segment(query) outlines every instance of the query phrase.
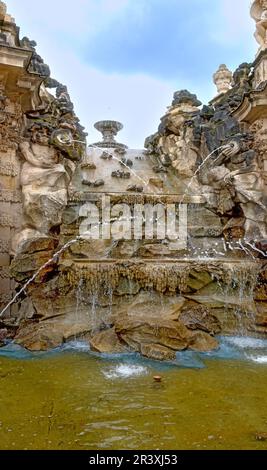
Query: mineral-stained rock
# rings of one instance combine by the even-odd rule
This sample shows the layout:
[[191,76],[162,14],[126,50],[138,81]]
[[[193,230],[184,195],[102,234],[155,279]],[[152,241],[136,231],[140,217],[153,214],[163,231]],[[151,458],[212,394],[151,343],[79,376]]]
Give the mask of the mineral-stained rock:
[[126,278],[122,278],[115,292],[115,294],[119,296],[130,295],[136,295],[140,291],[141,287],[139,283],[133,280],[130,280]]
[[126,241],[118,241],[116,245],[114,247],[111,252],[111,256],[117,258],[130,258],[134,256],[140,244],[140,241],[136,240]]
[[55,251],[58,245],[58,240],[57,240],[53,238],[44,237],[41,237],[26,241],[21,245],[20,249],[20,253],[28,254],[33,254],[39,252],[45,251],[46,252]]
[[79,217],[79,208],[75,207],[68,207],[64,212],[62,218],[63,223],[67,225],[74,224],[72,223],[76,222]]
[[220,218],[211,211],[207,209],[202,206],[196,206],[195,210],[190,213],[188,220],[188,229],[191,236],[196,237],[219,237],[222,233],[223,227]]
[[112,242],[109,240],[94,240],[93,242],[90,240],[82,240],[74,244],[70,247],[70,251],[74,257],[79,258],[88,258],[92,259],[99,258],[103,258],[103,254],[107,255],[109,251],[112,247]]
[[211,314],[209,309],[202,305],[196,305],[198,306],[188,307],[184,309],[179,317],[179,321],[180,321],[188,328],[192,330],[201,330],[205,332],[209,333],[213,335],[221,332],[221,326],[219,321],[217,317]]
[[149,185],[155,186],[156,188],[163,189],[164,185],[164,181],[160,178],[153,177],[155,178],[150,178],[149,183]]
[[6,330],[8,329],[0,329],[0,341],[4,341],[2,340],[6,339],[8,331]]
[[240,287],[239,289],[235,287],[226,285],[222,286],[218,282],[214,281],[214,282],[201,289],[194,294],[187,294],[185,297],[201,304],[203,304],[211,308],[216,308],[225,307],[225,306],[234,308],[238,307],[242,307],[246,310],[255,310],[253,299],[244,292],[244,293],[241,297],[240,292]]
[[90,345],[92,350],[102,353],[121,353],[127,351],[126,345],[121,342],[118,337],[115,331],[115,328],[111,328],[111,329],[103,331],[94,336],[90,341]]
[[[22,282],[28,279],[32,275],[37,272],[37,270],[53,257],[55,251],[36,251],[38,252],[27,254],[18,254],[14,259],[12,263],[10,268],[12,276],[16,279],[17,282]],[[40,275],[42,277],[46,276],[49,273],[53,272],[55,268],[55,263],[51,262],[45,269],[43,269]]]
[[15,338],[15,342],[20,345],[31,351],[43,351],[55,348],[60,346],[63,342],[63,337],[62,332],[58,329],[57,325],[49,324],[36,324],[31,323],[27,324],[22,324]]
[[121,307],[121,311],[118,312],[118,316],[126,312],[128,316],[132,318],[144,318],[145,320],[154,319],[162,319],[177,320],[183,306],[186,300],[181,296],[172,296],[162,295],[156,292],[141,291],[133,300],[131,299],[128,305],[122,301]]
[[207,271],[203,271],[199,272],[193,269],[190,273],[187,283],[188,287],[192,288],[190,289],[198,290],[206,286],[211,283],[212,283],[212,279],[211,275]]
[[132,318],[125,316],[117,320],[115,324],[115,331],[121,341],[125,342],[131,349],[154,359],[171,359],[175,358],[171,351],[181,351],[188,348],[201,351],[209,351],[218,348],[218,342],[207,333],[198,330],[194,333],[179,321],[174,321],[166,319],[152,318],[148,319],[133,317]]
[[8,331],[7,329],[0,329],[0,348],[3,344],[4,345],[5,340],[7,339]]
[[44,351],[58,347],[65,342],[70,341],[75,338],[85,337],[89,332],[89,328],[87,324],[81,323],[77,323],[74,325],[70,323],[58,322],[54,322],[50,322],[38,323],[26,322],[22,324],[17,333],[15,338],[15,342],[20,345],[31,351]]
[[21,301],[19,306],[18,313],[17,317],[18,316],[20,321],[28,319],[34,318],[36,314],[36,310],[35,309],[31,298],[27,297]]
[[[224,334],[231,335],[235,335],[240,327],[240,316],[238,319],[235,307],[224,306],[220,308],[216,308],[211,310],[213,315],[218,319],[221,326],[221,329]],[[243,322],[244,328],[247,318],[247,316],[244,312]]]
[[118,320],[115,325],[115,330],[120,339],[130,346],[134,350],[140,352],[141,350],[141,345],[146,344],[158,344],[177,351],[186,349],[190,343],[193,334],[183,325],[181,323],[167,320],[152,319],[148,320],[142,319],[125,317]]
[[267,301],[267,266],[265,263],[265,266],[261,271],[259,275],[257,280],[257,284],[254,295],[254,299],[257,301]]
[[159,361],[168,360],[174,360],[176,356],[176,355],[175,351],[165,347],[158,344],[142,344],[141,347],[141,354],[146,357],[155,360],[161,360]]
[[202,331],[197,331],[199,332],[194,333],[189,348],[190,349],[197,351],[206,352],[214,350],[218,348],[219,344],[217,340],[209,335],[209,334]]
[[170,256],[170,251],[168,247],[162,244],[146,244],[139,249],[138,254],[140,256],[145,258],[148,257],[148,258],[162,256]]
[[257,312],[256,319],[256,325],[266,327],[267,329],[267,302],[257,302],[256,305]]
[[258,284],[255,290],[254,298],[258,301],[267,301],[267,281],[262,278],[261,276]]

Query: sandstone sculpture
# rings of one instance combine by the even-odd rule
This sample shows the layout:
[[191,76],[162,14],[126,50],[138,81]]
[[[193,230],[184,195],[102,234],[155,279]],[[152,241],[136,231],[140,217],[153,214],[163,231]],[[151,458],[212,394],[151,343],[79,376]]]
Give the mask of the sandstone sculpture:
[[[177,91],[155,134],[146,139],[145,150],[133,150],[114,139],[123,126],[118,121],[99,121],[95,126],[103,135],[103,141],[90,145],[86,153],[86,134],[77,117],[67,88],[50,77],[50,70],[38,54],[35,42],[26,37],[20,40],[15,22],[7,14],[5,4],[0,3],[0,303],[0,341],[3,345],[7,337],[33,351],[54,348],[74,338],[87,341],[93,350],[106,353],[132,351],[157,360],[175,360],[176,352],[185,349],[207,351],[218,347],[216,334],[239,334],[241,321],[243,331],[267,335],[266,259],[267,103],[266,1],[258,0],[253,2],[251,13],[257,23],[257,37],[261,51],[253,63],[243,62],[233,74],[223,64],[213,77],[219,94],[203,107],[195,95],[186,90]],[[165,222],[166,214],[161,207],[168,207],[174,217],[173,230],[182,220],[188,229],[182,244],[168,229],[161,238],[155,235],[159,222]],[[81,238],[80,227],[93,222],[104,235],[102,239]],[[138,207],[141,217],[139,237],[132,237]],[[147,239],[142,236],[147,219],[155,233]],[[129,226],[126,238],[118,238],[123,221]],[[99,222],[94,216],[104,214],[104,222]],[[88,216],[87,209],[93,205],[96,211]],[[127,217],[120,214],[127,205]],[[8,304],[17,293],[16,302]]]
[[[71,178],[63,164],[59,163],[59,153],[55,148],[50,146],[49,137],[45,128],[35,131],[30,142],[26,141],[20,144],[20,150],[25,160],[21,173],[21,180],[25,218],[26,224],[36,230],[36,236],[48,236],[52,228],[60,225],[62,212],[66,206],[67,202],[67,188]],[[72,173],[75,168],[75,164],[73,168],[69,168]],[[22,232],[21,237],[24,238]]]
[[202,103],[197,100],[196,96],[191,94],[187,90],[183,90],[174,94],[172,105],[168,110],[167,114],[163,117],[160,125],[158,134],[147,139],[145,146],[152,152],[155,148],[163,165],[172,165],[182,178],[193,177],[196,166],[199,150],[193,134],[193,129],[190,125],[190,119],[198,112],[198,108]]
[[255,37],[260,46],[260,51],[266,49],[267,45],[267,4],[266,0],[254,0],[251,7],[251,15],[255,21],[256,23],[256,28]]

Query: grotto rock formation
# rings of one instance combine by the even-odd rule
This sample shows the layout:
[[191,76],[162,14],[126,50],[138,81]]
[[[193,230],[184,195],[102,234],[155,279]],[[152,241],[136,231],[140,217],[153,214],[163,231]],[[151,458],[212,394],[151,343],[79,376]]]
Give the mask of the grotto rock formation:
[[[266,259],[267,109],[267,51],[265,41],[265,1],[255,0],[252,7],[252,16],[257,20],[257,37],[261,47],[254,63],[243,62],[233,74],[224,65],[213,75],[218,94],[204,107],[195,95],[186,90],[177,91],[155,134],[146,139],[145,150],[130,149],[114,139],[123,126],[118,121],[99,121],[95,126],[103,135],[103,140],[91,145],[85,153],[85,133],[76,116],[67,88],[51,78],[49,68],[38,54],[35,42],[25,37],[20,40],[14,20],[7,15],[4,3],[0,2],[0,130],[1,134],[0,159],[0,261],[1,311],[0,316],[1,344],[10,336],[19,344],[33,351],[54,348],[75,338],[87,341],[93,350],[106,353],[132,351],[157,360],[174,360],[177,351],[188,349],[206,351],[219,347],[215,335],[244,332],[262,335],[267,335]],[[19,289],[21,294],[8,309],[4,308]],[[147,221],[155,234],[144,237]],[[84,236],[88,227],[93,228],[94,237]],[[137,218],[139,222],[139,233],[134,237]],[[119,236],[126,226],[127,237]],[[165,223],[171,213],[172,225]],[[157,229],[164,226],[164,234]]]

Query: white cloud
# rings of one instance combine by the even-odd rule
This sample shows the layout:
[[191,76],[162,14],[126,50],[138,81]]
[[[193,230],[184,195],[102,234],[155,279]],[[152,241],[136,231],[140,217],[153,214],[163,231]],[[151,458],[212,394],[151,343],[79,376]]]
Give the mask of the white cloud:
[[218,0],[218,12],[217,16],[211,19],[211,28],[212,38],[219,43],[225,45],[241,44],[245,40],[250,47],[250,38],[252,38],[254,29],[254,22],[250,16],[250,10],[251,0]]
[[89,133],[88,142],[95,142],[100,140],[100,134],[92,127],[96,121],[104,119],[113,119],[121,121],[124,125],[124,130],[118,135],[118,139],[133,148],[141,148],[146,137],[157,130],[160,118],[164,114],[166,107],[171,101],[173,92],[176,88],[174,83],[170,83],[155,79],[143,74],[133,75],[111,74],[102,72],[82,62],[74,55],[54,50],[50,57],[50,61],[55,77],[69,86],[70,92],[75,105],[76,112]]
[[[23,25],[23,31],[30,31],[32,35],[40,35],[40,29],[47,34],[55,33],[59,34],[62,33],[66,36],[73,37],[74,41],[86,37],[86,38],[98,31],[102,29],[113,20],[114,16],[121,14],[125,9],[131,0],[77,0],[73,1],[59,0],[47,0],[44,2],[36,2],[36,0],[9,0],[8,5],[9,12],[14,13],[18,24]],[[38,5],[42,5],[41,9]]]
[[[37,40],[38,44],[38,51],[49,65],[52,72],[52,76],[68,86],[78,115],[89,133],[88,142],[99,141],[100,135],[93,127],[94,122],[103,119],[114,119],[122,121],[125,127],[117,138],[134,148],[142,147],[146,137],[157,130],[160,118],[164,114],[167,105],[171,103],[172,95],[175,89],[185,87],[185,83],[162,81],[144,74],[133,75],[111,74],[100,71],[83,62],[77,55],[70,39],[66,39],[66,34],[77,40],[77,34],[80,38],[92,28],[104,28],[104,22],[111,21],[113,15],[122,13],[132,0],[77,0],[73,2],[67,2],[63,0],[46,0],[46,9],[42,12],[36,11],[36,2],[32,0],[10,0],[8,10],[16,16],[17,24],[23,25],[22,34]],[[134,13],[138,22],[142,20],[146,4],[144,0],[135,0]],[[98,17],[99,12],[103,13]]]
[[[123,22],[130,11],[138,23],[149,17],[149,12],[154,0],[77,0],[73,1],[59,0],[48,0],[44,3],[33,0],[8,0],[8,11],[16,17],[17,23],[22,27],[21,35],[26,35],[38,42],[38,50],[52,70],[52,76],[68,86],[78,115],[89,133],[89,142],[98,141],[100,136],[93,128],[94,121],[105,119],[116,119],[124,122],[125,128],[117,138],[132,147],[141,147],[146,136],[156,131],[160,118],[171,101],[173,92],[178,89],[188,88],[197,93],[203,101],[208,101],[212,96],[214,90],[211,77],[207,79],[207,83],[196,87],[196,76],[185,83],[178,78],[175,82],[160,80],[144,74],[132,75],[106,73],[95,69],[78,57],[79,43],[83,48],[86,40],[92,40],[95,33],[102,30],[117,16],[121,16]],[[218,14],[212,17],[209,30],[213,41],[230,46],[235,43],[243,43],[256,50],[256,45],[252,37],[254,26],[249,14],[249,0],[216,0]],[[214,6],[214,0],[210,0]],[[201,23],[198,30],[201,31]]]

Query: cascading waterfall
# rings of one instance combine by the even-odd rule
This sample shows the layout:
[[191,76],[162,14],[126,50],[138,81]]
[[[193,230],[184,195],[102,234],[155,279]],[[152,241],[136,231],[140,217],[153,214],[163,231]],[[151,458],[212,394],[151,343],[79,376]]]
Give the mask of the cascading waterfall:
[[250,330],[250,335],[254,323],[255,325],[256,308],[254,300],[254,293],[259,272],[259,265],[250,263],[249,267],[241,264],[233,264],[229,265],[229,271],[224,290],[225,299],[228,301],[224,307],[228,310],[230,309],[229,298],[233,297],[233,303],[231,308],[234,314],[236,326],[236,334],[240,336],[247,336]]

